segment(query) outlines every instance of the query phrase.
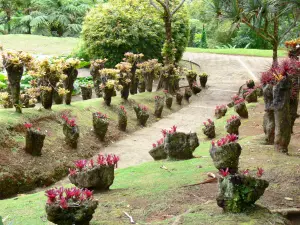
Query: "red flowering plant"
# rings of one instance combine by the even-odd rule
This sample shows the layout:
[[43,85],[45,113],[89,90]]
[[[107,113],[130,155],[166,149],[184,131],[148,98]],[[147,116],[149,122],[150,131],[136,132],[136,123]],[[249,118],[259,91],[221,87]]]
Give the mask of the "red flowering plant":
[[96,112],[95,114],[95,118],[96,117],[99,119],[107,120],[108,118],[107,114],[104,114],[100,112]]
[[70,119],[67,114],[64,114],[60,117],[64,120],[65,124],[66,124],[71,127],[75,127],[76,125],[76,123],[75,118]]
[[241,98],[237,100],[233,103],[236,105],[240,104],[245,102],[245,100]]
[[212,141],[211,143],[213,147],[216,145],[219,147],[220,147],[227,144],[234,142],[236,142],[238,140],[238,136],[234,134],[227,134],[226,136],[218,140],[216,141],[218,142]]
[[227,108],[226,105],[218,105],[220,106],[216,106],[215,111],[215,117],[218,119],[224,116],[225,116],[226,112],[227,112]]
[[257,171],[257,177],[261,177],[262,176],[264,172],[263,168],[259,168],[258,166]]
[[61,187],[61,188],[50,189],[44,192],[47,197],[46,207],[45,207],[47,215],[47,219],[52,222],[56,224],[61,224],[62,220],[66,224],[81,224],[89,222],[92,218],[99,201],[93,199],[93,192],[87,189],[80,189],[76,187],[70,188],[65,188]]
[[229,172],[229,168],[224,169],[226,170],[222,169],[221,170],[220,168],[219,173],[222,177],[225,177],[229,175],[230,173]]
[[203,124],[205,127],[209,127],[214,125],[214,122],[210,119],[208,119],[207,122],[203,122]]
[[231,98],[233,102],[234,102],[240,99],[239,95],[236,94],[231,97]]
[[236,120],[240,120],[240,117],[235,115],[234,115],[230,117],[231,118],[227,120],[227,124],[228,124]]
[[160,146],[164,144],[164,141],[167,135],[168,134],[172,134],[176,133],[177,129],[177,126],[173,125],[169,130],[165,129],[162,129],[161,132],[163,136],[162,138],[157,141],[157,142],[152,144],[152,147],[155,148]]
[[24,126],[28,132],[29,131],[31,130],[37,132],[41,132],[41,129],[39,128],[33,129],[33,125],[30,123],[25,122],[24,125]]
[[202,130],[205,135],[209,138],[214,138],[216,134],[215,133],[215,127],[214,122],[210,119],[208,119],[207,122],[203,122],[204,128]]

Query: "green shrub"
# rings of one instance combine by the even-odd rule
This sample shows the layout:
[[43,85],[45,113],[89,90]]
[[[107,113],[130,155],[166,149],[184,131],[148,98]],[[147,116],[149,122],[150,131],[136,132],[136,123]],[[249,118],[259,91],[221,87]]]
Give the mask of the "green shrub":
[[[90,11],[86,17],[83,26],[82,39],[83,37],[84,47],[91,59],[104,58],[109,59],[106,65],[112,67],[122,60],[125,52],[142,53],[145,55],[145,60],[152,58],[156,58],[161,59],[161,52],[164,42],[165,37],[164,24],[162,18],[160,18],[158,11],[150,5],[148,0],[127,0],[121,1],[117,0],[113,0],[108,3],[99,5]],[[176,60],[179,61],[184,51],[188,41],[189,26],[187,13],[184,6],[179,12],[175,14],[173,22],[173,35],[175,46],[177,50],[176,55]]]

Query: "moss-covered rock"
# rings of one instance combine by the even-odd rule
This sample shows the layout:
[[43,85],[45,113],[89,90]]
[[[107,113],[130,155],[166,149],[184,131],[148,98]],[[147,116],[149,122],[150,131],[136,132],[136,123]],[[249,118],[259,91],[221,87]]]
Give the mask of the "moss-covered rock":
[[30,154],[34,156],[39,156],[42,154],[41,152],[44,144],[45,134],[39,131],[40,130],[27,129],[26,134],[26,142],[25,151]]
[[167,154],[164,150],[164,145],[159,145],[161,146],[158,146],[150,150],[149,153],[153,158],[154,160],[158,160],[165,159],[167,158]]
[[241,117],[244,118],[248,118],[248,112],[246,104],[243,102],[242,103],[236,104],[234,107],[235,112]]
[[64,123],[63,128],[63,132],[65,136],[65,140],[68,145],[73,148],[77,148],[77,145],[79,137],[79,127],[77,125],[73,126],[71,126],[66,123]]
[[210,125],[205,126],[202,130],[205,135],[209,138],[215,138],[216,135],[215,130],[215,126],[214,124],[210,124]]

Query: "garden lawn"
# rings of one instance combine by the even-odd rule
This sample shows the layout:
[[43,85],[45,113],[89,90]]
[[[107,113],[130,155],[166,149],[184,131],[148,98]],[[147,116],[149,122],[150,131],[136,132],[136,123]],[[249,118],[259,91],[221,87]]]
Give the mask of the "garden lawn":
[[36,35],[14,34],[8,35],[0,35],[0,44],[3,44],[4,50],[9,49],[20,51],[25,51],[33,54],[46,55],[62,55],[66,56],[70,54],[77,46],[79,42],[79,38],[62,37],[64,38],[58,37],[48,37]]
[[[199,53],[212,53],[219,54],[238,55],[256,56],[263,57],[272,57],[273,53],[273,51],[272,50],[254,49],[234,48],[236,49],[210,49],[196,48],[192,48],[188,47],[187,49],[186,47],[186,52]],[[286,57],[287,55],[287,51],[285,50],[278,50],[278,56],[281,57]]]
[[[253,211],[240,214],[224,214],[216,204],[217,183],[210,183],[185,187],[183,186],[197,183],[207,179],[207,172],[217,172],[209,156],[210,140],[206,139],[199,128],[199,135],[201,143],[194,153],[195,159],[180,161],[155,161],[123,169],[116,169],[115,174],[115,181],[109,192],[95,193],[95,198],[99,200],[99,205],[90,224],[99,225],[129,224],[129,220],[123,212],[127,212],[139,224],[187,224],[191,225],[208,224],[228,225],[235,224],[253,224],[257,225],[264,224],[284,224],[284,219],[275,214],[270,214],[267,210],[256,206]],[[262,177],[270,181],[270,186],[266,191],[264,195],[258,203],[271,209],[276,208],[294,207],[300,203],[300,191],[293,187],[299,178],[299,174],[289,172],[299,167],[299,158],[287,156],[274,151],[272,147],[261,145],[262,135],[256,125],[263,113],[263,103],[257,104],[248,104],[250,119],[242,119],[241,136],[239,142],[243,148],[240,163],[241,169],[249,168],[251,174],[255,175],[257,166],[265,168],[265,173]],[[8,221],[13,221],[13,225],[33,225],[48,224],[44,209],[46,198],[43,192],[33,194],[21,195],[15,198],[0,201],[0,215],[9,217]],[[227,119],[234,114],[233,109],[229,109],[226,116],[216,121],[217,139],[225,135],[224,127]],[[294,141],[291,145],[291,153],[295,151]],[[284,200],[285,196],[292,197],[293,201]],[[285,169],[278,168],[278,165],[285,165]],[[300,130],[298,121],[296,130]]]

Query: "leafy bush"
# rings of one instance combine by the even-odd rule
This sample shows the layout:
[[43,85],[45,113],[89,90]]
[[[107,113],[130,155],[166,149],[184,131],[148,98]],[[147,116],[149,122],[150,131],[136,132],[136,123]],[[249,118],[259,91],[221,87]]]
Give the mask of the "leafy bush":
[[[99,5],[90,11],[86,17],[83,26],[82,38],[85,44],[84,45],[90,58],[94,59],[99,58],[108,58],[107,65],[112,67],[121,61],[125,53],[129,51],[135,53],[144,53],[145,59],[156,58],[161,59],[161,51],[165,38],[164,23],[157,10],[150,5],[148,0],[126,0],[122,1],[114,0],[107,3]],[[183,53],[188,41],[189,25],[188,17],[184,6],[179,12],[175,14],[173,22],[173,36],[177,50],[176,55],[176,60],[179,61]]]

